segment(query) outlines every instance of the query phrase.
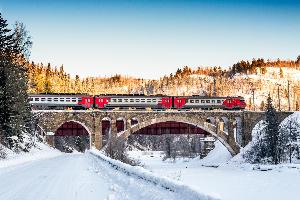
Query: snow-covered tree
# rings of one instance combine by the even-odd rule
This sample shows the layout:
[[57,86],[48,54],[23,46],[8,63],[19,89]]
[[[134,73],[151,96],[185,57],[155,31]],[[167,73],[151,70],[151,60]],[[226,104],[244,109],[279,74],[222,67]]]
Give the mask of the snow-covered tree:
[[279,124],[275,108],[273,107],[272,102],[270,95],[268,95],[265,116],[266,114],[266,119],[263,123],[257,124],[260,126],[257,130],[256,134],[253,136],[251,148],[247,150],[244,156],[246,160],[252,163],[267,163],[278,164],[280,160],[280,147],[279,128]]
[[25,140],[24,133],[31,131],[31,121],[30,106],[28,101],[27,88],[27,78],[25,64],[25,55],[27,51],[24,40],[28,39],[25,35],[21,36],[26,32],[20,30],[19,26],[13,31],[8,28],[7,20],[3,19],[0,12],[0,120],[1,142],[6,146],[12,149],[19,150],[23,150],[28,148],[28,146],[23,144],[24,140]]
[[277,114],[275,109],[272,104],[272,100],[270,96],[270,94],[267,99],[266,121],[267,127],[266,126],[265,140],[266,146],[267,148],[265,149],[267,158],[270,158],[270,161],[274,164],[278,164],[279,160],[279,124]]
[[287,122],[280,126],[279,133],[280,131],[279,140],[280,158],[281,162],[285,162],[287,160],[291,163],[293,158],[300,159],[299,155],[300,145],[300,124],[294,118],[290,118]]

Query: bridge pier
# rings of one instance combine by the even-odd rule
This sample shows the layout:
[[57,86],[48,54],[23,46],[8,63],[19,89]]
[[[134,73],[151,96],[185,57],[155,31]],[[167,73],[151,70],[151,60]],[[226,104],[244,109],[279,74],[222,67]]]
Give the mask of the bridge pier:
[[116,137],[117,135],[117,120],[116,119],[112,119],[111,122],[111,132],[109,138],[112,137]]
[[126,122],[125,130],[131,127],[131,119],[127,119]]
[[234,131],[234,127],[235,119],[229,118],[228,123],[228,134],[227,138],[228,142],[235,142]]
[[102,147],[102,126],[101,119],[97,118],[97,120],[95,120],[94,127],[94,145],[96,149],[100,150]]

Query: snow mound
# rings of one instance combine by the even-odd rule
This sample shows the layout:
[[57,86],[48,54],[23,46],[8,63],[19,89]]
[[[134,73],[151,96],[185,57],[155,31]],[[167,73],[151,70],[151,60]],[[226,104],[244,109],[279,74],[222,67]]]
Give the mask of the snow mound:
[[25,153],[27,152],[16,153],[2,146],[3,150],[6,154],[6,158],[4,159],[0,159],[0,168],[2,168],[16,165],[32,161],[37,160],[45,159],[58,156],[62,154],[61,152],[55,149],[50,147],[47,145],[43,143],[36,143],[36,146],[32,148],[29,152]]
[[300,125],[300,112],[298,111],[299,112],[295,112],[283,120],[281,124],[279,125],[286,125],[287,124],[289,120],[293,119],[299,123]]
[[131,166],[120,161],[112,159],[106,156],[99,151],[95,149],[90,150],[91,154],[108,163],[113,167],[119,171],[120,171],[130,176],[138,178],[154,184],[166,189],[167,190],[175,192],[178,194],[178,199],[193,200],[213,200],[217,198],[215,198],[198,192],[189,186],[186,185],[180,182],[156,175],[145,169],[141,167],[137,166]]
[[227,164],[238,167],[242,165],[243,168],[247,167],[249,165],[248,167],[250,168],[252,168],[252,165],[245,160],[244,156],[253,146],[258,139],[258,137],[261,135],[259,134],[266,126],[265,122],[266,121],[262,120],[258,122],[254,127],[251,134],[252,134],[252,141],[248,143],[245,147],[240,149],[240,153],[233,157]]
[[[232,157],[230,153],[227,149],[221,142],[217,140],[215,143],[215,148],[209,152],[207,156],[200,160],[200,163],[204,166],[209,166],[216,167],[220,165],[225,163],[231,159]],[[197,161],[199,161],[198,158]]]

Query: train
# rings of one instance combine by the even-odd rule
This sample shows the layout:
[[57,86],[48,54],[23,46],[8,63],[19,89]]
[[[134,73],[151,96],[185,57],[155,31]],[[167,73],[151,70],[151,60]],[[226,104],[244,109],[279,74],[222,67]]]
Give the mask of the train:
[[110,94],[96,95],[92,96],[87,94],[29,94],[29,102],[33,110],[68,109],[72,109],[76,110],[81,109],[113,110],[136,110],[148,110],[146,109],[155,110],[190,110],[194,109],[205,110],[221,109],[226,110],[240,110],[245,109],[246,105],[244,98],[240,96],[229,96],[225,97],[207,96],[201,96],[197,95],[189,96],[177,96],[155,95],[142,95],[120,94]]

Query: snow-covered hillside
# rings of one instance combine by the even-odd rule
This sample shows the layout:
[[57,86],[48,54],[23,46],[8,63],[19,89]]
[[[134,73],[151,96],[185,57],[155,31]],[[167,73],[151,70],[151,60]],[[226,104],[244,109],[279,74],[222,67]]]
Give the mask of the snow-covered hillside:
[[[254,91],[254,101],[256,109],[257,110],[261,109],[262,105],[262,102],[266,103],[266,98],[269,92],[276,108],[279,108],[279,101],[280,99],[280,110],[288,110],[288,88],[290,95],[290,101],[291,109],[294,110],[296,109],[296,104],[299,104],[300,96],[300,71],[296,69],[289,68],[269,67],[271,68],[266,68],[266,72],[263,74],[259,72],[254,74],[244,75],[236,75],[233,79],[237,82],[243,83],[239,90],[239,88],[233,88],[233,94],[244,96],[248,104],[253,104],[253,89]],[[278,88],[279,90],[279,99],[278,97]],[[244,87],[246,89],[240,89]],[[287,87],[290,83],[289,88]]]

